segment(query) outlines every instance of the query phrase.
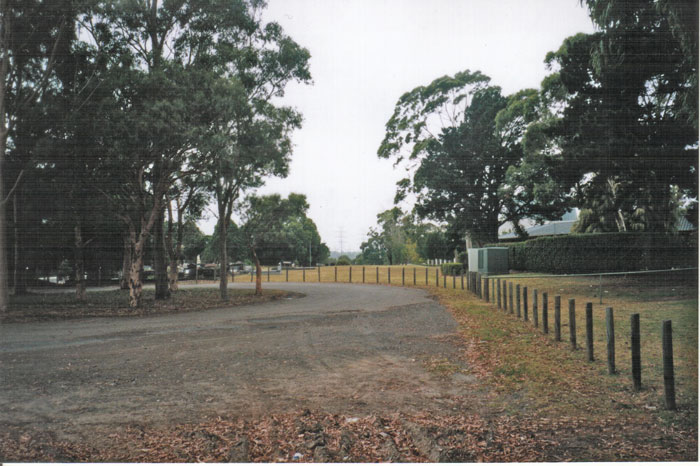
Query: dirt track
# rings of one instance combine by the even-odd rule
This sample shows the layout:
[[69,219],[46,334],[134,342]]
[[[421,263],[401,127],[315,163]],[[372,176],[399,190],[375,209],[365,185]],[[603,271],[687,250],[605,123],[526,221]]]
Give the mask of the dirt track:
[[0,423],[6,427],[53,432],[60,437],[86,439],[100,432],[128,424],[149,425],[170,422],[194,422],[211,415],[255,415],[306,408],[356,415],[389,412],[408,412],[431,409],[451,412],[474,404],[476,393],[474,380],[459,362],[459,348],[453,343],[456,324],[449,314],[421,290],[394,287],[329,284],[289,284],[275,284],[275,288],[301,292],[307,296],[259,305],[156,317],[89,319],[74,321],[4,325],[0,331],[0,358],[3,396],[0,400]]

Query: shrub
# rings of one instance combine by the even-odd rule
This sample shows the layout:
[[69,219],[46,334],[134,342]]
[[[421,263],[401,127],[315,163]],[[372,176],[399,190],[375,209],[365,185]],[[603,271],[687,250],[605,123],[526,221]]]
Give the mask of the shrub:
[[454,262],[450,263],[445,263],[441,265],[441,273],[444,275],[459,275],[465,270],[466,270],[463,264],[458,262]]
[[351,260],[348,256],[344,255],[342,255],[337,259],[336,264],[338,266],[347,266],[352,264]]
[[509,248],[509,267],[514,270],[560,274],[615,272],[676,268],[697,266],[697,237],[675,236],[653,233],[626,232],[620,233],[578,234],[550,237],[543,237],[517,243],[497,244]]
[[466,270],[468,266],[468,253],[465,251],[461,251],[457,256],[457,262],[461,263],[463,265],[463,269]]

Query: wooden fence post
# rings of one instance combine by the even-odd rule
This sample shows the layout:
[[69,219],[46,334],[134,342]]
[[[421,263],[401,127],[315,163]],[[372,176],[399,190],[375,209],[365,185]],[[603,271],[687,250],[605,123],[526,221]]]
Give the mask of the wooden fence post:
[[524,286],[526,287],[523,287],[523,315],[524,321],[528,321],[528,287]]
[[485,302],[489,303],[490,301],[490,294],[489,290],[490,282],[489,278],[487,277],[484,282],[484,298]]
[[391,284],[391,267],[389,267],[391,266],[387,267],[388,280],[388,284]]
[[446,288],[446,279],[447,275],[444,275],[443,273],[443,288]]
[[268,265],[267,274],[267,282],[270,282],[270,268]]
[[516,315],[518,319],[521,317],[521,297],[520,284],[516,284],[516,295],[515,293],[516,301]]
[[542,326],[544,334],[548,334],[549,329],[548,320],[548,293],[544,292],[542,294]]
[[630,316],[631,336],[631,363],[633,383],[634,389],[637,391],[641,390],[641,362],[640,327],[639,313],[635,313]]
[[504,280],[502,285],[503,289],[503,310],[507,312],[508,311],[507,290],[507,281]]
[[378,285],[379,281],[379,267],[376,267],[376,282]]
[[416,285],[416,267],[413,267],[413,285]]
[[561,297],[558,295],[554,295],[554,325],[555,341],[561,341]]
[[405,267],[402,267],[402,286],[405,285]]
[[482,281],[481,274],[478,272],[476,272],[475,277],[476,277],[477,285],[477,294],[480,299],[482,298]]
[[501,291],[501,282],[500,278],[498,278],[496,283],[497,293],[497,308],[500,309],[501,309],[502,304]]
[[575,299],[571,298],[569,301],[569,323],[570,341],[572,350],[576,350],[577,345],[576,328],[575,305]]
[[334,281],[337,282],[337,266],[334,266]]
[[285,281],[288,282],[289,280],[289,269],[285,269]]
[[302,269],[303,275],[303,282],[305,282],[305,272],[306,268],[304,268]]
[[456,275],[453,271],[452,278],[452,283],[453,289],[456,289]]
[[615,374],[615,342],[614,327],[613,310],[610,306],[606,310],[606,327],[607,349],[607,359],[608,371],[610,375]]
[[514,306],[513,287],[513,283],[509,282],[508,286],[509,300],[509,311],[512,315],[514,312]]
[[352,283],[352,266],[350,266],[349,269],[349,283]]
[[365,281],[365,266],[363,266],[362,269],[362,282],[364,285]]
[[320,266],[317,266],[317,275],[318,281],[320,284],[321,280],[321,273]]
[[428,267],[425,267],[425,284],[427,287],[428,283]]
[[460,269],[460,277],[461,289],[464,290],[464,271]]
[[593,310],[592,303],[588,302],[586,305],[586,335],[587,357],[589,362],[594,361],[594,355],[593,332]]
[[533,324],[536,329],[539,325],[538,320],[538,290],[534,288],[533,293],[533,306],[532,308]]
[[673,360],[672,329],[672,320],[664,320],[662,326],[662,341],[664,384],[665,407],[669,410],[676,410],[674,373]]
[[439,268],[436,268],[435,273],[435,286],[438,287],[439,287]]

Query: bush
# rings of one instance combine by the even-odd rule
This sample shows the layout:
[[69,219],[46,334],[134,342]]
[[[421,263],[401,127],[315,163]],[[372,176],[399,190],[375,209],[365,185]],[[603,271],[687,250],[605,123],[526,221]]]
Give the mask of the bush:
[[466,270],[468,266],[468,253],[465,251],[463,251],[458,253],[457,258],[457,262],[461,263],[463,265],[463,269]]
[[466,269],[462,263],[456,262],[450,263],[445,263],[441,265],[441,273],[444,275],[460,275]]
[[537,238],[523,242],[493,245],[492,246],[509,247],[509,267],[514,270],[559,274],[614,272],[692,267],[697,266],[697,236],[674,236],[662,234],[626,232],[620,233],[578,234]]
[[342,255],[337,259],[336,264],[338,266],[347,266],[352,264],[351,260],[348,256],[344,255]]

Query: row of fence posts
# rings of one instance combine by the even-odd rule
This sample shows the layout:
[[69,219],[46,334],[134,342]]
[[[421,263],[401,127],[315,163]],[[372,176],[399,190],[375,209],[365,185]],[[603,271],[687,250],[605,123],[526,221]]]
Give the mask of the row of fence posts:
[[[478,272],[468,272],[467,289],[486,302],[494,302],[497,308],[521,318],[525,321],[529,321],[528,294],[528,287],[515,284],[515,294],[513,283],[499,278],[483,278]],[[676,410],[672,334],[672,320],[664,320],[662,326],[662,350],[665,408],[671,410]],[[634,390],[641,390],[642,386],[640,320],[640,315],[636,313],[630,316],[631,340],[631,368]],[[542,333],[549,334],[549,301],[547,292],[541,293],[541,301],[538,300],[538,289],[532,289],[532,322],[535,327],[539,328],[540,314],[539,304],[541,304]],[[615,334],[613,309],[609,306],[606,310],[606,333],[608,374],[616,374],[615,361]],[[587,361],[594,362],[593,325],[593,303],[587,302],[585,308]],[[577,350],[576,317],[575,299],[568,299],[569,341],[572,350]],[[556,341],[562,341],[561,328],[561,297],[557,295],[554,299],[554,337]]]

